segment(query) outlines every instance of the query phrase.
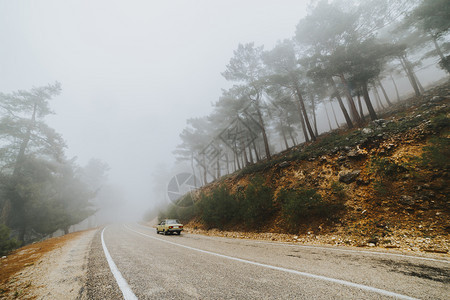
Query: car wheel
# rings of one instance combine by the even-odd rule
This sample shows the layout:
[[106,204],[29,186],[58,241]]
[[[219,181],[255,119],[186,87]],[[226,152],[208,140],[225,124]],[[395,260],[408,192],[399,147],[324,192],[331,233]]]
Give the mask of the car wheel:
[[164,230],[164,232],[163,230],[164,235],[168,235],[169,233],[169,232]]
[[181,233],[182,232],[178,231],[177,234],[180,235]]
[[159,234],[158,228],[157,230],[156,228],[156,233]]

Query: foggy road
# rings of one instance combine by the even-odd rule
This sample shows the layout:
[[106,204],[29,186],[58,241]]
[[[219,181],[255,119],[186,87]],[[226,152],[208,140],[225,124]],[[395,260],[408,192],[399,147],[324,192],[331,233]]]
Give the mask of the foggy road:
[[[340,248],[306,246],[185,234],[169,236],[157,235],[154,228],[135,225],[110,225],[95,237],[91,252],[98,260],[95,264],[89,263],[90,282],[89,291],[90,298],[104,298],[107,292],[109,298],[119,298],[126,294],[128,299],[316,299],[387,299],[391,298],[408,299],[445,299],[449,292],[449,261],[438,259],[375,252],[348,250]],[[109,260],[110,268],[105,257],[105,252]]]

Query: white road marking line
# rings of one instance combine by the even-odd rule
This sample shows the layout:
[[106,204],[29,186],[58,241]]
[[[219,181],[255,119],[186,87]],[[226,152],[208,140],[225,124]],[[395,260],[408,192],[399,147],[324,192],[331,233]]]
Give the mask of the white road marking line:
[[176,243],[159,238],[148,235],[134,230],[126,225],[123,226],[131,231],[144,236],[160,241],[181,247],[191,250],[197,251],[203,253],[212,255],[227,259],[271,269],[294,274],[306,277],[320,280],[334,283],[346,286],[360,289],[371,292],[377,293],[382,295],[396,298],[401,299],[417,299],[412,297],[376,288],[343,280],[313,274],[275,266],[265,264],[243,259],[238,258],[221,254],[192,247]]
[[102,231],[101,236],[101,240],[104,252],[111,271],[114,276],[119,287],[123,295],[125,300],[136,300],[138,299],[132,291],[125,279],[123,277],[121,273],[118,269],[111,256],[105,244],[103,234],[106,228],[105,227]]
[[[422,260],[432,261],[444,263],[450,263],[450,260],[444,260],[425,257],[415,256],[403,254],[392,253],[372,251],[361,250],[343,249],[339,249],[330,247],[326,247],[305,245],[299,245],[291,244],[284,242],[271,242],[252,240],[240,240],[248,243],[265,244],[278,246],[280,245],[282,246],[295,247],[311,249],[316,249],[333,251],[344,252],[357,253],[361,253],[373,255],[381,255],[401,257]],[[148,229],[150,227],[138,224],[137,225],[144,228]],[[222,237],[228,239],[234,239],[229,237]],[[211,237],[205,236],[207,239]]]

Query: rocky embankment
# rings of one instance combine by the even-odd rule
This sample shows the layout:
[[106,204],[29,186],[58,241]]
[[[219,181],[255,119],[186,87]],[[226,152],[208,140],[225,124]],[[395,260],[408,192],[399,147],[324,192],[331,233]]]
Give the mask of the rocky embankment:
[[426,94],[393,105],[383,112],[378,120],[370,122],[363,128],[323,134],[315,143],[298,146],[275,157],[272,162],[252,166],[243,171],[228,176],[203,188],[201,192],[207,193],[221,185],[226,185],[229,190],[235,192],[246,187],[251,179],[257,174],[263,176],[266,184],[275,189],[275,196],[281,189],[313,188],[327,201],[344,201],[345,209],[334,218],[307,220],[297,232],[287,230],[282,215],[278,214],[258,229],[250,231],[238,224],[229,225],[224,231],[208,230],[197,216],[186,225],[189,232],[243,238],[251,238],[312,244],[344,245],[362,247],[398,248],[402,250],[441,253],[445,255],[449,250],[449,173],[450,83],[429,90]]

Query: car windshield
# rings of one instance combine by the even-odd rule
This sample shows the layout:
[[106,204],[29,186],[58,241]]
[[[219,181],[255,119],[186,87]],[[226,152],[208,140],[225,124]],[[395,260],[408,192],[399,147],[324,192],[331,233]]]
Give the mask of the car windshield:
[[178,220],[168,220],[167,219],[166,224],[179,224]]

